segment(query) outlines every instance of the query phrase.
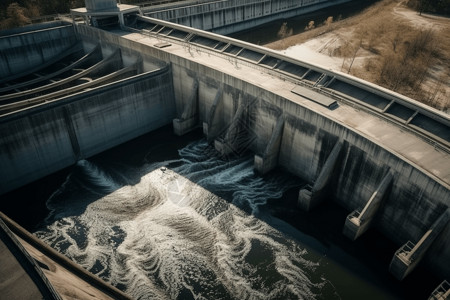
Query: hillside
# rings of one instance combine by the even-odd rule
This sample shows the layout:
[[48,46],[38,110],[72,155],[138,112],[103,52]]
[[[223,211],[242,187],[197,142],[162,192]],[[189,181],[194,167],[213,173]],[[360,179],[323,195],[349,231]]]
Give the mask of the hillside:
[[330,18],[318,26],[310,23],[310,29],[302,33],[285,38],[265,46],[282,52],[288,55],[319,64],[336,71],[344,72],[380,85],[400,93],[450,114],[450,18],[418,13],[406,7],[405,2],[397,0],[381,0],[358,15],[347,19],[335,22]]

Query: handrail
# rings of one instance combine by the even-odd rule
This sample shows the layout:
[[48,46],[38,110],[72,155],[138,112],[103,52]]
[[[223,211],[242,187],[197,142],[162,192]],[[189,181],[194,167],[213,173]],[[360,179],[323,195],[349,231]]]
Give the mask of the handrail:
[[[407,97],[352,76],[338,72],[329,70],[322,67],[286,56],[273,50],[224,36],[185,26],[144,16],[137,16],[142,21],[150,23],[184,32],[188,35],[195,35],[219,42],[226,43],[246,49],[308,69],[327,75],[334,77],[338,80],[351,84],[382,97],[393,100],[400,105],[407,103],[406,107],[411,108],[436,121],[450,127],[450,117],[443,113],[433,108],[427,106]],[[413,124],[401,122],[393,117],[380,111],[377,108],[346,95],[332,89],[323,87],[315,87],[306,80],[277,69],[271,69],[250,60],[234,55],[219,51],[210,47],[162,34],[153,32],[148,30],[142,30],[126,27],[125,29],[130,31],[137,32],[159,38],[167,38],[183,46],[187,45],[197,50],[221,57],[228,57],[253,68],[264,70],[270,74],[283,78],[297,84],[312,88],[316,91],[331,97],[337,100],[381,118],[419,137],[432,146],[450,154],[450,143],[436,135],[425,130],[417,128]]]

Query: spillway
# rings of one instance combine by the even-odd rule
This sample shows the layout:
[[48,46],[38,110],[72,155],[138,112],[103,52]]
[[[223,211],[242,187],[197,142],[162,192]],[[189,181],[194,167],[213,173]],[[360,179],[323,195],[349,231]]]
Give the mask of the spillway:
[[[11,66],[16,60],[15,52],[30,57],[30,68],[23,68],[14,76],[7,67],[1,77],[0,156],[1,194],[72,165],[75,170],[47,201],[51,212],[39,236],[84,266],[134,295],[198,295],[202,289],[214,297],[258,297],[260,290],[278,297],[319,297],[320,287],[328,286],[325,280],[308,271],[320,265],[316,258],[306,259],[307,251],[263,222],[259,208],[269,199],[295,186],[298,194],[297,206],[306,210],[319,209],[323,202],[333,200],[349,212],[342,232],[351,239],[359,239],[369,227],[379,230],[399,247],[387,268],[399,279],[406,277],[417,264],[425,264],[443,279],[448,275],[449,244],[448,211],[450,197],[449,148],[449,119],[446,115],[400,95],[341,73],[290,58],[264,48],[188,27],[137,15],[125,16],[118,10],[121,26],[102,30],[79,22],[72,25],[61,23],[30,31],[15,32],[1,38],[0,43],[9,55],[2,55],[1,66]],[[106,150],[171,123],[176,134],[181,136],[202,127],[206,140],[182,149],[179,159],[117,170],[115,166],[98,166],[89,159]],[[297,178],[297,183],[274,181],[263,179],[278,167]],[[262,262],[255,252],[265,253],[270,259]],[[183,259],[166,256],[169,248]],[[190,274],[184,262],[198,266]],[[58,55],[42,55],[48,47]],[[133,270],[131,279],[119,269]],[[247,274],[253,274],[259,279],[246,281]],[[148,283],[149,291],[139,290]],[[274,286],[283,281],[281,290]],[[168,280],[168,273],[177,275]],[[190,251],[181,252],[183,246]]]

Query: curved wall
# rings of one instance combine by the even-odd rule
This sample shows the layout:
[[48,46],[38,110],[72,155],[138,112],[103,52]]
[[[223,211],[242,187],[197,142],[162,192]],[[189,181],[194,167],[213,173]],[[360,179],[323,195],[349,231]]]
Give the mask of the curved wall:
[[12,30],[3,32],[8,35],[0,37],[0,82],[14,75],[25,72],[46,63],[66,50],[70,49],[77,41],[72,25],[57,23],[58,27],[54,27],[47,28],[43,25],[36,25],[25,28],[32,31],[18,32]]
[[[433,223],[450,205],[450,191],[446,183],[438,180],[423,169],[368,137],[362,135],[353,128],[329,118],[320,112],[294,102],[282,96],[276,91],[267,90],[248,81],[232,75],[218,68],[213,68],[195,60],[189,51],[183,54],[172,52],[84,26],[79,26],[78,31],[81,37],[111,40],[123,49],[134,49],[147,56],[170,62],[172,69],[174,91],[178,118],[182,115],[183,109],[191,100],[190,95],[194,82],[198,82],[197,99],[198,106],[197,121],[199,127],[202,122],[208,122],[213,107],[215,122],[222,136],[232,123],[241,105],[246,107],[242,120],[244,130],[243,137],[250,149],[257,154],[263,153],[273,133],[277,120],[281,115],[285,119],[280,149],[277,161],[278,165],[295,175],[309,182],[314,182],[337,140],[343,140],[344,144],[329,191],[337,202],[350,211],[360,208],[368,201],[371,195],[377,188],[389,168],[394,174],[394,181],[383,206],[376,217],[375,226],[398,245],[405,243],[409,240],[416,242],[423,236]],[[443,276],[450,276],[450,269],[447,263],[450,259],[450,231],[446,228],[433,243],[427,253],[425,259],[431,268]]]
[[175,115],[175,104],[173,99],[172,76],[170,68],[167,66],[161,70],[149,72],[70,96],[45,104],[0,117],[0,186],[0,194],[7,192],[14,189],[76,163],[81,158],[86,158],[101,152],[172,122]]

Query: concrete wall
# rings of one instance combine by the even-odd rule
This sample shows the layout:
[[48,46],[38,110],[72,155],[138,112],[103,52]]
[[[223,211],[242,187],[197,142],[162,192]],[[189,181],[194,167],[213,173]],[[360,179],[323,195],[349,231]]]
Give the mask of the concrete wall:
[[[285,122],[278,161],[279,166],[309,182],[314,182],[338,139],[342,138],[345,142],[332,183],[330,193],[333,199],[350,212],[364,206],[378,186],[389,168],[395,173],[392,187],[376,220],[376,227],[385,235],[399,245],[405,244],[408,240],[416,242],[424,235],[433,223],[450,205],[450,190],[430,177],[415,166],[395,155],[380,145],[323,116],[278,96],[236,79],[225,75],[217,76],[216,71],[207,70],[198,65],[198,76],[201,82],[206,81],[211,86],[211,78],[217,78],[215,86],[224,85],[222,128],[227,126],[235,109],[232,96],[240,92],[246,99],[258,99],[251,105],[248,118],[252,120],[246,133],[257,137],[250,146],[254,153],[262,153],[269,142],[271,135],[281,111],[285,118]],[[450,259],[450,232],[447,228],[432,245],[425,257],[431,267],[443,276],[450,276],[450,269],[447,263]],[[202,86],[200,82],[199,101],[204,111],[199,115],[205,120],[205,113],[210,108],[211,92],[202,93]],[[189,66],[189,72],[193,71],[193,66]],[[174,78],[175,83],[182,78]]]
[[[330,192],[335,200],[350,211],[362,206],[377,187],[388,168],[395,174],[392,187],[376,221],[377,228],[400,246],[409,240],[416,241],[425,233],[436,219],[450,204],[450,190],[443,184],[438,182],[421,169],[346,126],[339,124],[323,115],[243,80],[180,55],[174,54],[100,30],[84,26],[77,26],[77,34],[85,41],[100,41],[120,47],[123,53],[140,53],[145,61],[161,60],[171,64],[171,69],[153,75],[146,74],[59,101],[47,107],[40,107],[0,118],[0,178],[9,178],[0,182],[0,191],[5,191],[74,163],[78,157],[86,157],[97,153],[170,122],[182,112],[190,97],[194,82],[198,82],[198,126],[210,117],[211,108],[216,105],[214,120],[219,128],[226,129],[232,121],[239,106],[246,102],[248,107],[245,117],[245,136],[254,137],[247,146],[256,154],[264,152],[280,115],[285,118],[278,163],[283,168],[310,183],[316,179],[337,139],[345,140]],[[446,277],[450,276],[450,270],[447,263],[450,259],[450,232],[448,226],[428,250],[426,259],[434,270]],[[221,93],[217,103],[216,95],[220,89]]]
[[14,74],[18,74],[43,64],[61,53],[65,50],[70,48],[77,42],[72,25],[65,25],[55,27],[47,28],[40,26],[31,26],[26,28],[31,31],[15,33],[12,31],[3,32],[3,34],[11,33],[11,34],[0,37],[0,81]]
[[[450,204],[450,190],[429,176],[417,167],[374,142],[316,112],[294,103],[278,95],[230,75],[180,56],[171,54],[155,47],[149,47],[141,43],[115,37],[111,34],[90,28],[79,27],[80,35],[93,36],[97,39],[114,39],[122,49],[135,49],[146,55],[170,62],[172,69],[174,92],[177,105],[177,114],[180,114],[192,88],[193,81],[198,81],[198,107],[199,125],[209,119],[211,107],[216,104],[215,121],[223,132],[230,125],[240,103],[249,103],[246,125],[246,135],[256,137],[249,145],[250,149],[255,153],[263,153],[280,115],[285,117],[285,121],[278,161],[278,165],[295,175],[309,182],[314,182],[338,138],[345,140],[330,192],[333,198],[350,212],[364,205],[378,186],[389,167],[395,173],[393,186],[376,221],[376,227],[400,246],[409,240],[418,241],[436,219]],[[432,245],[425,258],[435,271],[444,276],[450,276],[450,270],[447,263],[450,259],[450,232],[447,228]],[[218,103],[214,103],[219,88],[222,92]]]
[[166,68],[160,71],[138,75],[128,79],[59,100],[50,104],[40,106],[9,115],[0,117],[0,192],[4,193],[71,165],[81,158],[89,157],[143,134],[170,123],[175,116],[175,107],[170,68]]
[[118,10],[117,4],[117,0],[85,0],[85,3],[87,11],[92,11],[111,10]]
[[145,15],[150,17],[168,21],[188,26],[221,34],[227,34],[248,29],[271,21],[283,18],[288,18],[320,9],[326,7],[350,1],[351,0],[336,0],[332,1],[326,0],[268,0],[264,1],[248,0],[228,0],[226,1],[212,1],[212,2],[165,9],[157,8],[152,8],[144,9]]

